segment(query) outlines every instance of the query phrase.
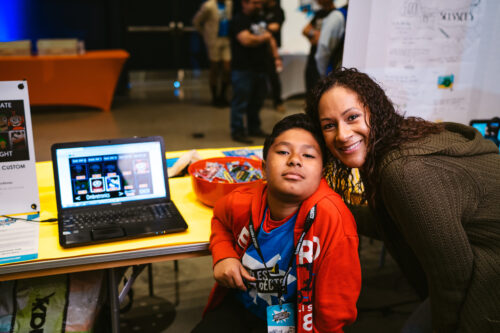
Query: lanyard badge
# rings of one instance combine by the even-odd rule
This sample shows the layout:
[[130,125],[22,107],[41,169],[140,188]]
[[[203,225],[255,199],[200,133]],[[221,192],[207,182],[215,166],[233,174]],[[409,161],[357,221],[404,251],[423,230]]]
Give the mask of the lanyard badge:
[[294,305],[290,303],[286,303],[281,305],[272,305],[267,307],[267,320],[268,332],[285,333],[295,333],[295,312]]
[[[293,262],[301,247],[305,236],[315,219],[316,215],[316,205],[309,211],[304,225],[304,229],[298,241],[292,256],[291,257],[286,272],[281,281],[281,285],[276,287],[278,295],[278,305],[272,305],[267,307],[267,312],[268,332],[295,332],[295,312],[294,305],[290,303],[283,304],[282,294],[287,292],[287,282],[288,276],[292,269]],[[267,272],[271,272],[266,265],[266,261],[263,256],[261,249],[258,243],[252,218],[250,215],[249,230],[252,242]],[[273,281],[272,283],[277,283]]]

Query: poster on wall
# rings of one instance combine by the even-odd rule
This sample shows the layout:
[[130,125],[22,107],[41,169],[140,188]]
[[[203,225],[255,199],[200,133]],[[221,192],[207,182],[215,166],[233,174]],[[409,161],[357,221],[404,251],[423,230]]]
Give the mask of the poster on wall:
[[23,81],[2,81],[0,85],[0,215],[35,213],[39,211],[39,201],[32,130],[27,82]]
[[383,2],[370,0],[351,0],[349,4],[349,15],[347,23],[343,63],[344,67],[355,67],[369,74],[379,82],[398,109],[408,116],[417,116],[434,121],[454,121],[468,124],[470,120],[480,118],[487,119],[498,115],[496,107],[500,101],[500,88],[496,82],[500,73],[500,64],[497,59],[500,52],[500,45],[496,37],[500,31],[500,25],[497,18],[500,13],[499,1],[483,0],[392,0]]

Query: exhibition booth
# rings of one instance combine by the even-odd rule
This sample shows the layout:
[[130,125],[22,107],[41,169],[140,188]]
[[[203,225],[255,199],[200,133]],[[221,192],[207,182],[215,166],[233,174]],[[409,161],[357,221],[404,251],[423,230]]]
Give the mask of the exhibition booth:
[[[120,306],[138,273],[120,290],[124,268],[132,266],[140,271],[145,265],[210,255],[209,248],[214,201],[222,196],[220,192],[208,202],[200,196],[197,179],[233,186],[260,182],[262,177],[253,177],[251,171],[261,168],[262,146],[230,147],[229,138],[219,139],[220,129],[210,131],[217,145],[203,147],[228,147],[207,149],[162,151],[161,158],[151,160],[133,150],[128,170],[116,170],[120,156],[95,152],[88,156],[69,153],[64,167],[57,169],[54,151],[52,161],[36,161],[30,106],[84,106],[108,112],[93,112],[101,116],[110,115],[117,119],[123,114],[111,112],[119,77],[129,74],[126,65],[134,61],[147,62],[149,53],[161,57],[148,49],[137,59],[124,42],[119,46],[65,54],[32,54],[0,56],[0,283],[0,288],[12,302],[0,310],[2,323],[16,323],[16,311],[28,325],[31,299],[43,299],[39,295],[22,298],[22,294],[31,287],[26,279],[39,278],[50,284],[67,285],[72,273],[106,274],[101,280],[95,282],[99,287],[91,301],[96,310],[106,297],[110,306],[110,327],[113,332],[120,332]],[[494,37],[490,24],[499,27],[495,15],[500,5],[468,0],[471,14],[458,21],[441,15],[444,6],[418,6],[416,2],[392,1],[385,4],[351,0],[347,22],[343,66],[357,68],[375,79],[402,114],[437,122],[451,121],[471,125],[497,144],[500,140],[498,112],[500,93],[496,80],[500,72],[497,56],[500,52],[500,43],[493,43]],[[58,221],[65,196],[70,197],[76,212],[107,194],[114,199],[120,196],[149,195],[156,183],[154,162],[173,176],[165,178],[166,195],[170,197],[187,225],[186,229],[123,240],[110,238],[95,244],[71,247],[62,245],[63,223]],[[296,2],[281,1],[288,15],[280,54],[284,68],[280,73],[283,99],[306,93],[304,75],[309,45],[300,32],[310,18],[300,12]],[[166,99],[157,85],[152,98],[145,93],[147,102],[130,112],[132,120],[116,125],[118,133],[133,133],[127,129],[140,121],[155,130],[164,125],[158,119],[173,107],[161,105]],[[191,106],[200,112],[191,117],[176,109],[176,116],[192,126],[187,133],[174,132],[175,140],[180,141],[188,136],[205,140],[205,120],[211,118],[227,127],[228,108],[222,110],[202,105],[198,101]],[[230,169],[211,169],[213,164],[203,164],[203,172],[196,174],[187,168],[198,160],[214,162],[221,157],[234,159],[221,164],[227,165],[246,157],[244,174],[234,178]],[[147,31],[156,37],[159,30],[180,37],[185,29],[183,23],[176,22],[172,27],[151,26]],[[56,183],[62,169],[71,191],[64,192]],[[168,83],[177,94],[188,84],[179,79]],[[286,115],[273,112],[265,121],[276,123]],[[57,298],[68,300],[73,290],[60,289]],[[126,206],[117,200],[105,202],[117,210]],[[155,42],[150,47],[173,53],[165,45]],[[67,320],[65,309],[56,320],[58,325]],[[62,126],[77,126],[82,117],[73,122],[61,122]],[[138,47],[148,39],[135,36]],[[182,48],[195,41],[182,38]],[[187,63],[193,59],[179,54],[175,55]],[[16,297],[25,308],[17,312]],[[445,2],[459,11],[464,6]],[[97,128],[102,125],[98,117],[92,124]],[[135,176],[133,185],[128,177],[132,172]],[[100,288],[103,281],[107,287],[102,294]],[[178,104],[190,104],[178,97]],[[73,332],[87,332],[82,326]],[[107,139],[104,125],[102,139]],[[0,326],[8,331],[12,326]],[[194,87],[199,90],[201,80]],[[202,111],[206,118],[198,117]]]

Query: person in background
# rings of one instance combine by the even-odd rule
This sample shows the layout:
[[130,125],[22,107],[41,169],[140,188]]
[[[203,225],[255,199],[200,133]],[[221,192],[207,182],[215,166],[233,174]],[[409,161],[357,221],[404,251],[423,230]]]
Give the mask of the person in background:
[[304,28],[302,33],[309,41],[311,45],[307,60],[305,74],[306,92],[309,92],[320,78],[317,67],[315,57],[323,20],[334,8],[333,0],[315,0],[322,9],[316,11],[312,19]]
[[[212,105],[222,107],[229,106],[226,93],[230,77],[230,66],[231,54],[229,36],[229,23],[232,13],[232,0],[207,0],[200,8],[193,18],[193,26],[203,35],[210,62],[210,72],[209,81],[212,100]],[[219,85],[220,80],[220,90],[218,89]]]
[[322,177],[324,149],[321,136],[306,114],[294,114],[283,119],[274,126],[272,133],[265,141],[263,151],[263,172],[267,181],[251,186],[240,187],[218,201],[214,208],[210,241],[210,250],[213,256],[215,285],[210,295],[203,319],[192,332],[272,332],[271,327],[266,327],[266,322],[272,322],[275,315],[282,319],[293,313],[296,321],[291,320],[290,327],[295,332],[341,332],[344,326],[354,322],[357,313],[356,304],[361,285],[361,276],[358,252],[358,238],[354,219],[339,195],[332,191]]
[[282,66],[275,40],[266,28],[267,24],[260,14],[262,10],[262,0],[241,0],[242,12],[235,16],[230,25],[230,36],[232,57],[231,66],[231,74],[233,93],[230,118],[231,137],[235,141],[247,144],[254,142],[248,136],[265,137],[266,135],[261,128],[260,111],[266,96],[267,89],[266,80],[266,71],[269,54],[273,55],[277,67]]
[[369,206],[350,206],[356,221],[370,221],[375,225],[387,248],[419,295],[424,301],[409,318],[402,332],[479,332],[486,333],[500,332],[500,156],[497,145],[485,138],[474,128],[456,123],[435,123],[412,117],[406,118],[398,113],[381,87],[367,75],[355,69],[342,68],[332,73],[320,82],[308,97],[305,111],[314,119],[330,153],[325,175],[333,189],[349,202],[352,191],[359,187],[350,170],[358,167],[364,189],[363,195]]
[[316,63],[319,75],[323,77],[333,70],[338,68],[342,64],[342,60],[344,44],[345,30],[347,14],[347,3],[345,6],[333,9],[323,20],[315,56]]
[[[277,46],[281,47],[281,28],[285,19],[285,15],[283,10],[275,0],[264,0],[263,12],[264,18],[267,24],[267,28],[271,33],[276,42]],[[267,71],[271,89],[273,105],[276,110],[280,112],[285,112],[285,110],[281,96],[281,84],[279,74],[282,68],[276,68],[274,59],[271,53]]]

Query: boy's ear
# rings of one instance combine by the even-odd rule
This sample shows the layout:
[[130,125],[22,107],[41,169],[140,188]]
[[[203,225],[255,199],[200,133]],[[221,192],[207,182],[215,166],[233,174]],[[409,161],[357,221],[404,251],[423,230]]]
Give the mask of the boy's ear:
[[263,180],[267,180],[266,169],[266,164],[265,160],[262,160],[262,172]]

